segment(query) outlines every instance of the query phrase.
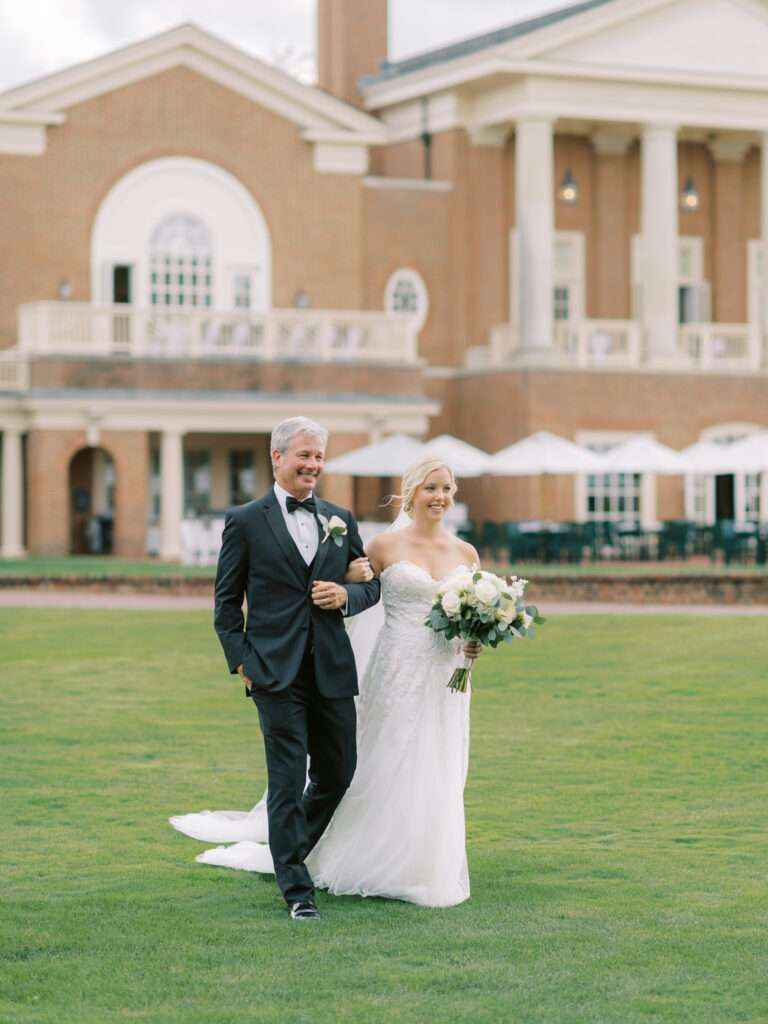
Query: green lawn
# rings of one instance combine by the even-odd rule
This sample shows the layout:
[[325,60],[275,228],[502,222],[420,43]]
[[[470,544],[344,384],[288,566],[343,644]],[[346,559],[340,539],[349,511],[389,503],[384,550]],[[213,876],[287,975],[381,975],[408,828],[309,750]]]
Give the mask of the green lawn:
[[33,555],[20,559],[0,559],[0,576],[49,576],[56,577],[79,576],[116,576],[120,575],[177,576],[207,576],[214,578],[216,567],[191,565],[187,566],[153,559],[139,560],[128,560],[107,556],[68,556],[54,557]]
[[768,1017],[766,866],[766,736],[768,633],[764,619],[571,617],[550,621],[534,643],[483,655],[473,699],[473,754],[466,800],[472,900],[455,909],[431,910],[393,902],[320,896],[321,924],[301,926],[287,920],[272,880],[198,866],[192,860],[200,846],[166,826],[168,814],[205,807],[245,807],[260,796],[265,776],[254,709],[229,679],[206,613],[27,611],[0,609],[3,802],[0,1021],[42,1024],[100,1024],[116,1021],[198,1024],[376,1022],[488,1022],[594,1024],[764,1022]]
[[[0,576],[62,577],[73,576],[198,576],[215,578],[215,566],[182,565],[151,559],[133,561],[105,556],[64,556],[58,557],[30,556],[23,559],[0,559]],[[699,558],[690,561],[644,562],[614,561],[576,564],[560,563],[553,564],[521,563],[512,568],[505,562],[487,562],[490,568],[529,576],[606,574],[611,575],[659,575],[681,575],[692,574],[718,575],[767,573],[766,566],[734,563],[728,566]]]

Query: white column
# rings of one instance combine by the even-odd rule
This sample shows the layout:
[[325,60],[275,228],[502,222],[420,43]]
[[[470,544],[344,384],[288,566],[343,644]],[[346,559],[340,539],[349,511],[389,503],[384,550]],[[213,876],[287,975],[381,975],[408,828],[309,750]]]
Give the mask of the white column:
[[761,199],[761,208],[760,219],[762,250],[762,270],[760,286],[760,312],[759,323],[761,337],[768,333],[768,133],[763,133],[761,149],[761,169],[760,173],[761,187],[760,195]]
[[519,291],[520,346],[524,351],[553,352],[554,170],[553,153],[553,128],[551,120],[544,118],[526,118],[516,123],[516,218],[518,237],[519,266],[516,271]]
[[677,343],[678,323],[678,191],[677,168],[677,128],[666,125],[647,125],[643,127],[642,142],[641,226],[642,234],[642,311],[650,358],[656,362],[680,362]]
[[23,506],[23,485],[21,431],[14,428],[4,428],[2,434],[2,494],[0,512],[0,526],[2,534],[2,546],[0,553],[3,558],[18,558],[24,555],[22,540]]
[[179,560],[181,556],[181,523],[183,511],[183,432],[179,430],[164,430],[161,437],[161,458],[160,463],[161,485],[161,530],[160,557],[165,560]]
[[760,476],[760,522],[764,524],[768,524],[768,471],[763,471]]

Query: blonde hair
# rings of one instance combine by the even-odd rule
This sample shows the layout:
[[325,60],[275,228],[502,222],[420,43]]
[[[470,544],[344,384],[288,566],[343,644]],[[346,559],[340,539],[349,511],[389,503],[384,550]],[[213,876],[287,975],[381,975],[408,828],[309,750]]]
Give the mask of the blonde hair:
[[421,459],[406,470],[402,478],[402,495],[392,497],[399,498],[402,508],[408,515],[412,515],[414,498],[418,489],[432,472],[441,469],[448,471],[451,482],[450,503],[452,506],[454,496],[457,490],[455,475],[452,469],[446,462],[439,458],[428,456]]

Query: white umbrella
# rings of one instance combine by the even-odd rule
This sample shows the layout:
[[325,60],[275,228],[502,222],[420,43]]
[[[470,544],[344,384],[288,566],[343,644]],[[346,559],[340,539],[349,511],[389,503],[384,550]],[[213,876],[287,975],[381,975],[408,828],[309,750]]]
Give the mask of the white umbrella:
[[604,472],[604,457],[563,438],[548,432],[542,431],[523,439],[496,453],[491,460],[491,474],[499,476],[517,476],[551,474],[566,474],[599,473]]
[[716,475],[733,473],[732,463],[731,446],[710,441],[698,441],[681,451],[680,455],[686,459],[690,465],[690,472],[699,475]]
[[459,478],[463,479],[481,476],[490,471],[492,460],[490,455],[460,439],[450,435],[443,434],[427,442],[425,454],[433,455],[445,461]]
[[727,446],[729,468],[720,472],[743,473],[755,474],[768,471],[768,431],[763,431],[746,437]]
[[636,437],[609,450],[603,457],[604,472],[619,473],[645,473],[667,475],[683,474],[692,472],[692,464],[678,452],[648,437]]
[[329,461],[324,468],[325,473],[365,477],[400,477],[408,467],[426,454],[426,447],[424,443],[405,435],[397,434],[347,453]]

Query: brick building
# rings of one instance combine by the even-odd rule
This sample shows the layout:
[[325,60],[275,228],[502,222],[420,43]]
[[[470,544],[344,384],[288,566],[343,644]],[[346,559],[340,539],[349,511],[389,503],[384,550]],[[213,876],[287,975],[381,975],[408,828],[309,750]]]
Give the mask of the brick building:
[[[491,452],[542,428],[603,449],[638,432],[679,448],[703,438],[727,441],[768,425],[766,322],[768,215],[768,2],[748,0],[592,0],[401,62],[387,62],[387,0],[318,0],[319,87],[307,87],[190,24],[0,95],[0,392],[2,553],[85,551],[96,518],[118,554],[179,557],[184,519],[249,498],[269,483],[268,433],[275,420],[302,411],[330,426],[332,456],[396,430],[427,437],[447,430]],[[461,491],[476,518],[756,518],[768,512],[765,475],[712,478],[551,478],[466,482]],[[327,477],[325,495],[350,503],[351,480]],[[359,512],[372,512],[378,491],[370,484],[358,490]]]

